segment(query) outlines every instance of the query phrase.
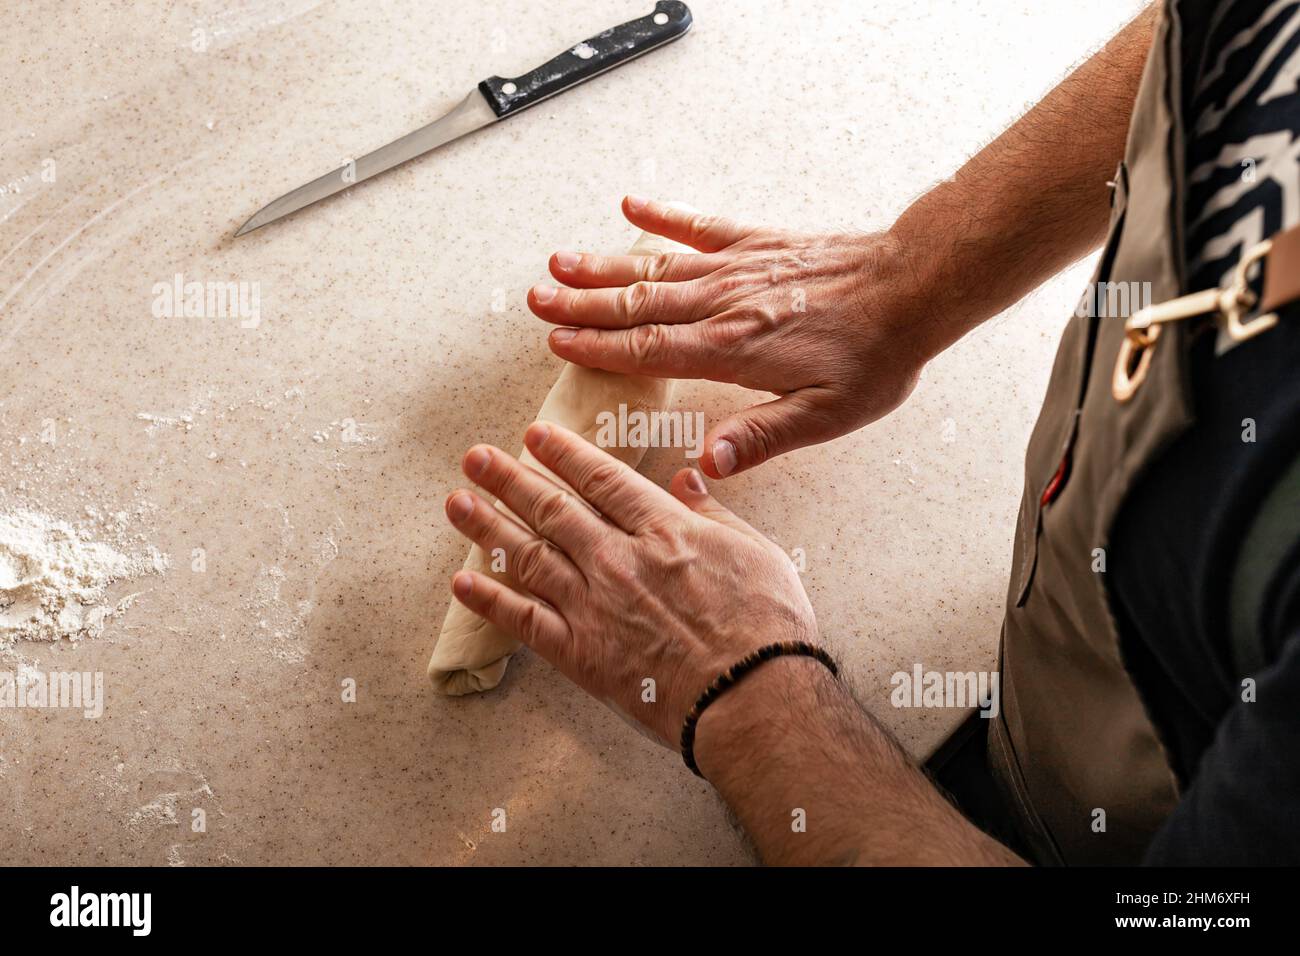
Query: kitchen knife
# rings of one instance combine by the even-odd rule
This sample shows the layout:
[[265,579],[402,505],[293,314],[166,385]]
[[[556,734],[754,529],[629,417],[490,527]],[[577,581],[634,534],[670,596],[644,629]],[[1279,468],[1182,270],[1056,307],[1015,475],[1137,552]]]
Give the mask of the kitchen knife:
[[439,119],[274,200],[251,217],[234,235],[241,236],[487,125],[508,118],[540,102],[682,36],[691,27],[692,14],[685,4],[676,0],[659,0],[652,14],[618,25],[572,47],[534,70],[513,78],[492,76],[479,83],[454,109]]

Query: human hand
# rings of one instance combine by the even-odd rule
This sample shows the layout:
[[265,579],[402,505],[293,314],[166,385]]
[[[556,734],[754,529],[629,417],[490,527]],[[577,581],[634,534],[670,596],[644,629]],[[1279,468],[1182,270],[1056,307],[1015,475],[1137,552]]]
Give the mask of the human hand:
[[487,551],[502,547],[511,576],[529,593],[519,593],[482,574],[462,570],[453,577],[453,594],[469,609],[516,636],[589,693],[640,724],[675,750],[685,714],[712,680],[751,651],[778,640],[816,640],[816,619],[791,561],[777,546],[713,499],[696,471],[684,469],[672,479],[670,494],[577,435],[558,426],[539,422],[527,429],[524,443],[538,460],[572,488],[576,495],[493,446],[475,445],[461,463],[467,477],[505,503],[520,520],[516,522],[474,492],[459,489],[447,497],[446,510],[453,526]]
[[602,256],[561,252],[550,257],[550,273],[568,288],[542,284],[529,291],[529,307],[542,319],[563,326],[549,335],[552,351],[570,362],[611,371],[728,382],[777,394],[776,400],[751,407],[713,426],[706,436],[701,466],[710,477],[724,478],[791,450],[841,436],[889,413],[912,392],[925,362],[943,346],[926,340],[915,314],[919,299],[911,293],[896,241],[883,234],[809,234],[752,226],[628,196],[622,207],[628,220],[645,230],[695,247],[702,255]]

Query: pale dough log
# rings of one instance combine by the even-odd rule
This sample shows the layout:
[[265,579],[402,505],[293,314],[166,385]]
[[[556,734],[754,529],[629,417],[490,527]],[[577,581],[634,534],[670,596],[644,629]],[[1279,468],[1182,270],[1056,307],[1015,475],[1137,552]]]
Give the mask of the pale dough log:
[[[673,380],[620,374],[566,364],[538,413],[537,420],[557,423],[592,441],[597,430],[597,416],[605,410],[617,415],[620,404],[627,406],[628,413],[638,410],[649,413],[668,409],[674,385]],[[502,680],[510,657],[519,645],[513,637],[479,617],[453,598],[426,671],[437,693],[456,696],[492,689]],[[672,252],[692,252],[689,248],[650,233],[642,233],[628,252],[632,255],[654,255]],[[470,550],[463,568],[488,574],[519,590],[507,574],[491,571],[491,557],[475,544]],[[641,447],[612,447],[605,450],[635,469],[647,450]],[[567,487],[525,449],[518,459]],[[497,507],[509,515],[509,510],[498,501]]]

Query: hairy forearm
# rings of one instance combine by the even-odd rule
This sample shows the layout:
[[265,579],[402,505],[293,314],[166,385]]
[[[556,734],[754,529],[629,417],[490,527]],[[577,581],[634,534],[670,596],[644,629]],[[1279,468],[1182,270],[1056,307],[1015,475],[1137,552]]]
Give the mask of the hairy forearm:
[[1096,247],[1104,237],[1109,208],[1107,184],[1123,154],[1128,125],[1154,29],[1158,4],[1152,4],[1021,118],[962,167],[954,177],[925,194],[906,210],[890,230],[911,288],[923,288],[930,316],[923,334],[928,354],[936,354],[981,322],[1003,310],[1051,276]]
[[819,664],[805,658],[781,658],[764,664],[707,708],[697,727],[696,756],[700,768],[735,813],[767,863],[794,865],[849,864],[894,865],[1006,865],[1020,862],[1016,856],[968,822],[944,798],[877,723],[861,710],[844,687]]

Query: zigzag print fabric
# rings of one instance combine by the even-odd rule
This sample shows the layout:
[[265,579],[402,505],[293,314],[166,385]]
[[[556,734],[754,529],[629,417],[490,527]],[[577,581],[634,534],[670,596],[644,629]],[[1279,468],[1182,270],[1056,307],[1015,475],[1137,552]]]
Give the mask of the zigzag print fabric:
[[1271,2],[1230,1],[1214,3],[1183,3],[1180,7],[1188,42],[1183,49],[1194,58],[1199,47],[1199,60],[1184,61],[1184,114],[1186,118],[1185,250],[1188,263],[1188,291],[1224,285],[1244,251],[1277,232],[1300,223],[1300,0],[1275,0]]

